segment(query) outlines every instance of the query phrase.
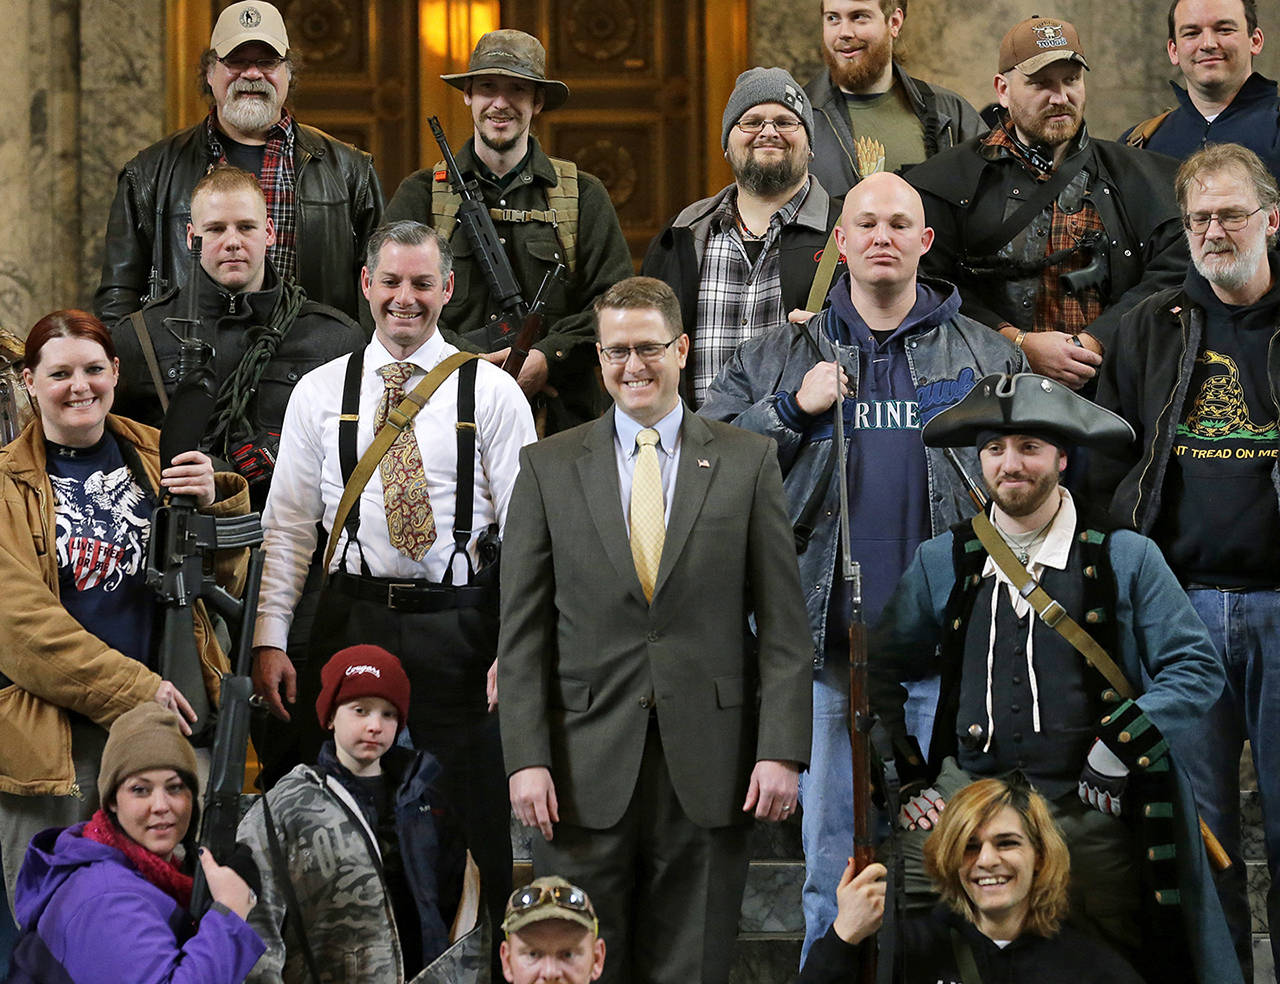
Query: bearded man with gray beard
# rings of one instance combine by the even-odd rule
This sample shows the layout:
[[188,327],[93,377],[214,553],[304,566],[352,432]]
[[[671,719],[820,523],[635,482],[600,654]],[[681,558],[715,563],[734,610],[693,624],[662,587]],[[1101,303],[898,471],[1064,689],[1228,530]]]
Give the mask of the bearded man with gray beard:
[[1280,254],[1275,247],[1280,224],[1280,189],[1262,158],[1241,145],[1209,144],[1183,161],[1174,185],[1192,261],[1180,286],[1152,295],[1123,318],[1113,347],[1117,357],[1104,362],[1096,400],[1134,423],[1142,442],[1127,455],[1098,458],[1090,472],[1092,499],[1115,521],[1155,539],[1208,629],[1227,670],[1223,696],[1203,714],[1198,741],[1183,764],[1190,775],[1201,813],[1235,862],[1217,881],[1241,964],[1249,971],[1253,954],[1244,865],[1240,857],[1239,764],[1243,741],[1248,738],[1256,767],[1272,886],[1266,899],[1275,956],[1280,952],[1280,799],[1280,698],[1280,464],[1280,401]]
[[267,254],[278,275],[301,286],[310,298],[372,325],[358,285],[367,237],[382,221],[383,198],[371,155],[294,120],[285,103],[296,72],[296,53],[290,50],[286,27],[278,9],[263,0],[243,0],[222,10],[200,64],[200,85],[211,106],[208,118],[141,151],[122,169],[107,225],[102,275],[93,303],[96,315],[111,324],[187,283],[188,271],[186,236],[192,188],[211,168],[223,162],[257,175],[277,239]]
[[695,410],[704,400],[709,385],[740,343],[788,320],[806,320],[826,296],[839,274],[833,246],[829,265],[819,265],[829,234],[839,219],[843,201],[832,197],[809,171],[814,120],[812,104],[799,85],[785,69],[756,67],[739,75],[722,119],[722,144],[736,181],[712,197],[693,203],[678,214],[648,246],[641,273],[668,282],[680,300],[685,332],[692,341],[681,384],[684,398]]

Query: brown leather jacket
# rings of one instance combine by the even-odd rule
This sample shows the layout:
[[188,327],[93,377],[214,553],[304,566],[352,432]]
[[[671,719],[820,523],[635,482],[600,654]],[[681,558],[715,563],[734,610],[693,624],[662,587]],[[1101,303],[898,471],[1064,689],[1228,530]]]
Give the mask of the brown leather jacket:
[[[76,795],[68,711],[78,711],[106,729],[122,713],[153,697],[162,679],[139,662],[111,648],[80,625],[60,603],[55,545],[54,493],[46,469],[44,435],[37,416],[14,442],[0,450],[0,619],[5,641],[0,647],[0,674],[7,678],[0,692],[0,792],[28,795]],[[112,415],[107,417],[107,429],[135,449],[154,490],[159,488],[158,430]],[[218,697],[220,675],[229,664],[214,638],[206,612],[196,603],[196,640],[211,701]],[[248,487],[240,475],[216,475],[218,501],[208,510],[215,515],[239,515],[248,511]],[[242,590],[248,551],[228,551],[217,559],[218,580],[236,595]]]

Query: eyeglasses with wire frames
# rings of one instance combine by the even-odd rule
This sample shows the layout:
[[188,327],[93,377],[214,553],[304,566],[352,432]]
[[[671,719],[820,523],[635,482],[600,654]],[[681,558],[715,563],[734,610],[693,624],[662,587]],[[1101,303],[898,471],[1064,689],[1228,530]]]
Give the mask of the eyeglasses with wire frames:
[[803,126],[802,121],[792,118],[763,119],[755,117],[739,119],[735,126],[746,133],[755,135],[761,133],[766,126],[772,125],[777,133],[784,135],[795,133]]
[[507,913],[522,912],[548,904],[576,912],[584,913],[595,919],[596,913],[586,893],[572,885],[546,885],[538,886],[530,885],[513,891],[507,904]]
[[1183,213],[1182,220],[1184,227],[1195,234],[1202,235],[1206,233],[1212,221],[1216,219],[1223,230],[1228,231],[1238,231],[1244,228],[1252,216],[1258,212],[1264,210],[1264,205],[1247,212],[1241,209],[1225,209],[1218,212],[1199,212]]
[[677,336],[664,343],[648,342],[633,346],[614,345],[600,348],[601,354],[606,361],[614,365],[625,365],[633,351],[644,363],[654,363],[661,360],[670,346],[679,340],[681,336]]
[[256,67],[262,74],[268,74],[276,70],[284,63],[286,59],[276,56],[255,59],[241,58],[217,58],[217,61],[223,65],[232,75],[241,75],[252,67]]

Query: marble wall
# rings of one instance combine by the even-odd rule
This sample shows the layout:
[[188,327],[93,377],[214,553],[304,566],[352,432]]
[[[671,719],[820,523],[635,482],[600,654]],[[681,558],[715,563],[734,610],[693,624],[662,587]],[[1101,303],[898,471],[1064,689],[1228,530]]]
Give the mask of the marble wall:
[[0,109],[0,256],[0,325],[23,335],[39,316],[57,307],[88,306],[98,280],[102,234],[119,167],[137,149],[155,140],[164,129],[164,0],[2,0],[4,31],[0,33],[0,64],[8,65]]
[[[975,17],[973,0],[912,0],[898,49],[912,74],[956,90],[979,109],[995,99],[992,85],[1000,37],[1015,23],[1036,13],[1058,15],[1076,25],[1092,67],[1087,76],[1086,116],[1092,134],[1113,139],[1131,125],[1173,105],[1173,98],[1166,82],[1178,73],[1169,63],[1165,48],[1167,0],[1136,0],[1120,4],[1112,0],[987,0],[981,5],[982,17]],[[752,54],[756,64],[787,66],[803,84],[821,69],[819,0],[752,0]],[[1256,68],[1274,79],[1280,71],[1280,43],[1271,43],[1255,62]]]

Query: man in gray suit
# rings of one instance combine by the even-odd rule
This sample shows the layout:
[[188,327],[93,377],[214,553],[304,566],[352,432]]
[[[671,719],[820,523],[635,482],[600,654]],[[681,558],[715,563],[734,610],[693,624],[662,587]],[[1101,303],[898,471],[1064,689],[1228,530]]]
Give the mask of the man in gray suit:
[[560,873],[592,894],[610,953],[605,982],[727,982],[746,872],[750,818],[781,820],[795,808],[797,777],[809,751],[811,699],[806,617],[773,441],[693,415],[678,397],[678,383],[689,348],[675,295],[666,284],[650,278],[628,278],[595,302],[602,378],[616,405],[600,419],[525,448],[505,530],[498,676],[504,753],[513,807],[519,820],[542,831],[534,840],[534,870]]

